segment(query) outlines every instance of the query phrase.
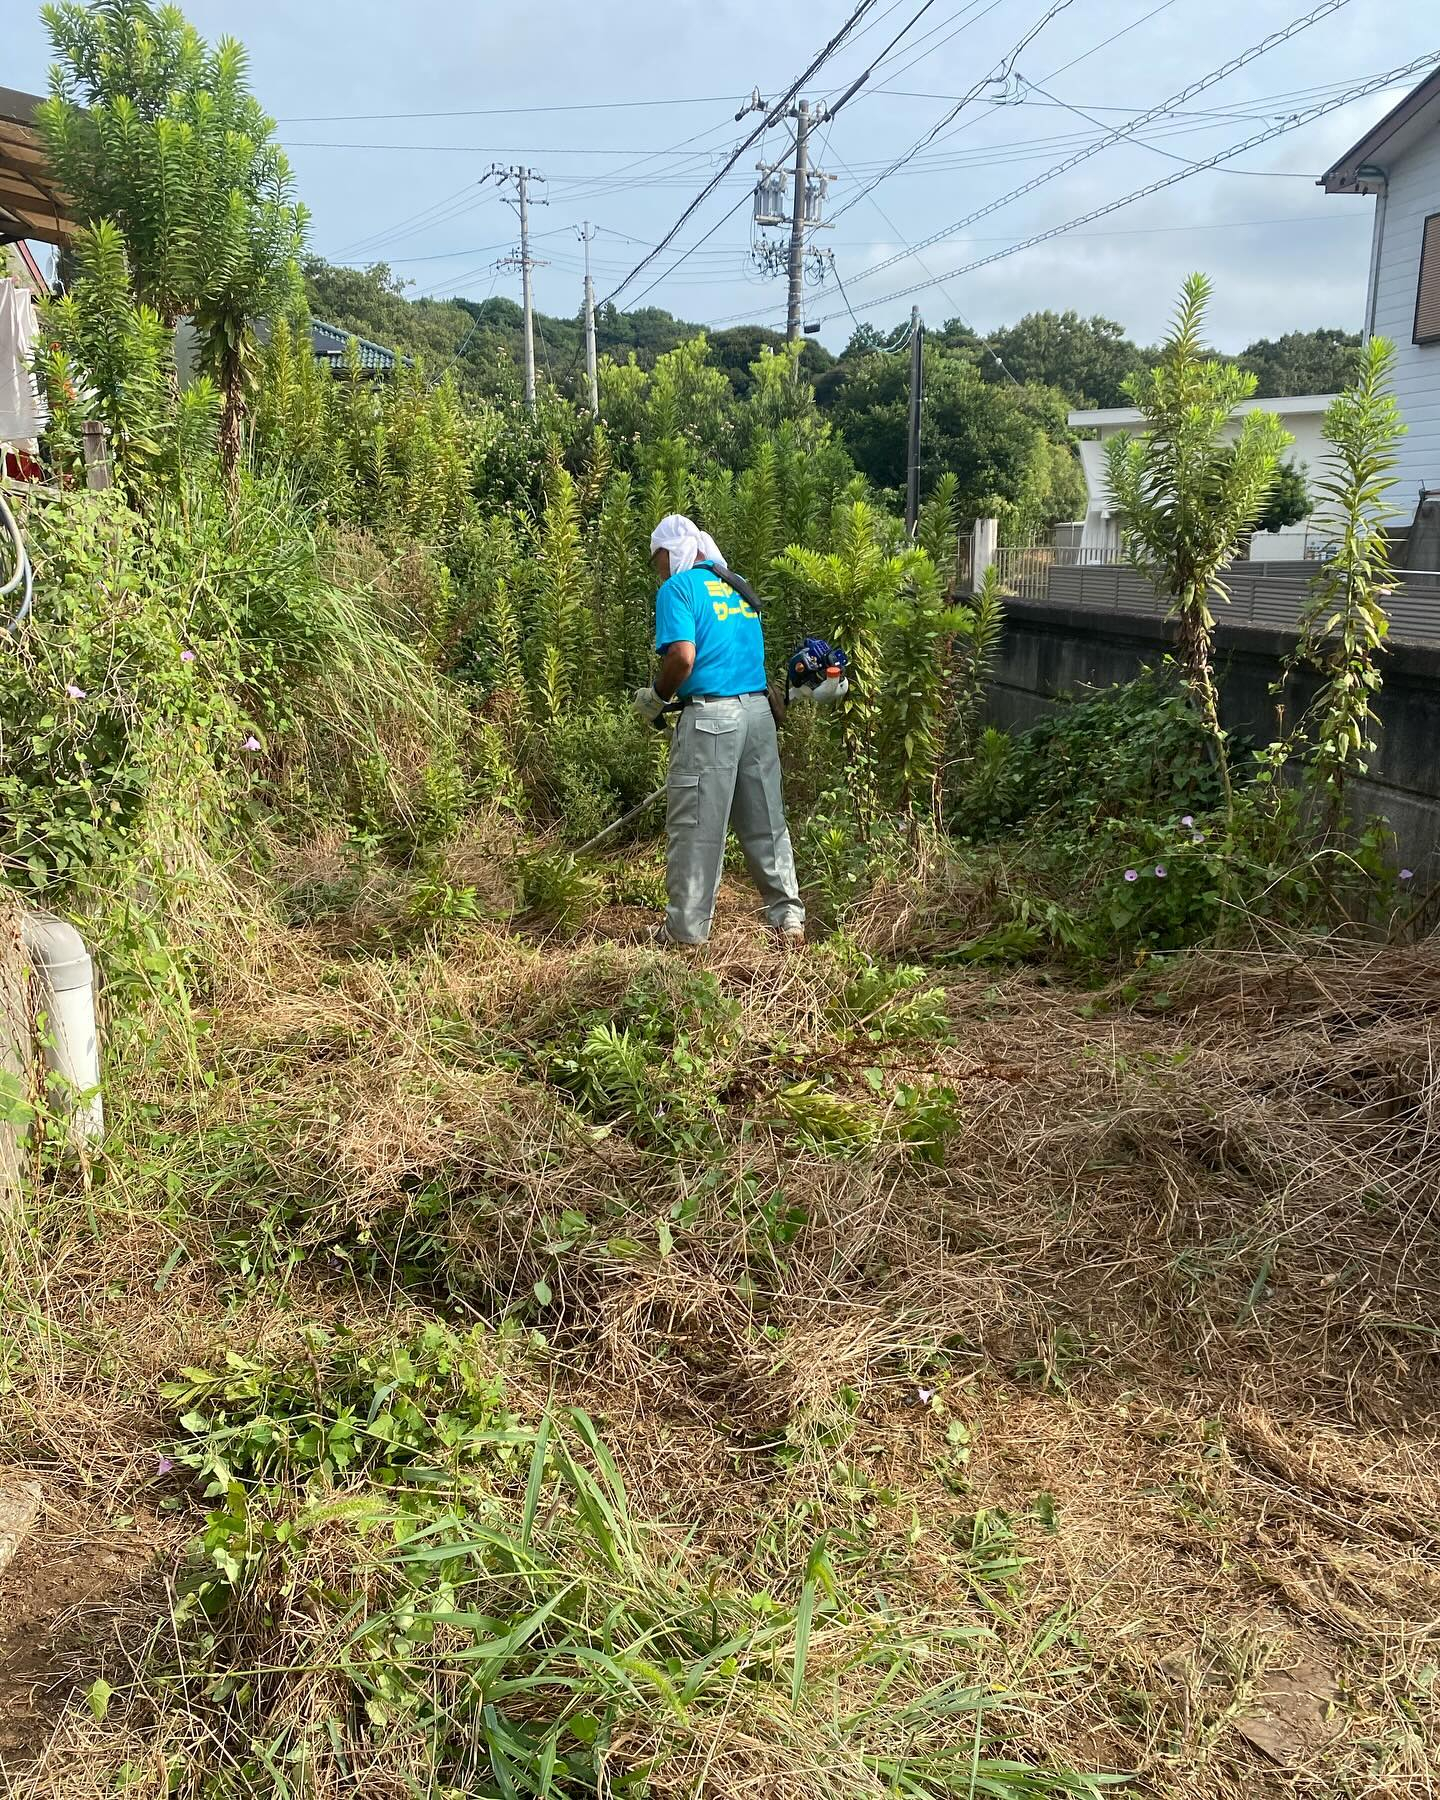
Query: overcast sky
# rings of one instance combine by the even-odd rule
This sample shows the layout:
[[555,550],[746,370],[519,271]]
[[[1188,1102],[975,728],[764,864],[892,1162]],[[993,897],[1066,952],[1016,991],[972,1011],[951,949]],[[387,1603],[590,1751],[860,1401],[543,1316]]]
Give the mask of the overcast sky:
[[[924,9],[863,90],[814,141],[820,166],[836,177],[827,203],[835,228],[821,234],[857,315],[886,328],[907,315],[911,300],[886,298],[931,274],[950,278],[916,297],[930,322],[960,315],[986,331],[1035,309],[1073,307],[1114,317],[1141,341],[1160,334],[1182,275],[1199,266],[1217,285],[1212,337],[1226,350],[1294,328],[1360,326],[1373,201],[1322,195],[1313,179],[1421,76],[1415,75],[1237,157],[1232,172],[1201,172],[1071,234],[964,274],[951,272],[1238,143],[1270,123],[1437,47],[1434,6],[1419,0],[1350,0],[1341,10],[1212,87],[1137,143],[1117,145],[915,257],[869,271],[1093,141],[1107,128],[1145,111],[1293,20],[1308,0],[1071,0],[1019,55],[1007,97],[970,103],[927,149],[848,209],[845,203],[934,127],[1049,9],[1047,0],[877,0],[852,39],[818,72],[808,92],[832,100]],[[254,89],[279,123],[313,219],[312,247],[336,261],[386,260],[422,294],[518,294],[518,273],[494,269],[517,229],[494,184],[478,185],[492,161],[529,163],[548,179],[534,217],[538,305],[571,314],[580,300],[580,222],[594,222],[596,282],[602,299],[668,228],[742,135],[733,114],[757,85],[766,96],[787,88],[847,18],[856,0],[801,6],[762,0],[548,0],[504,7],[445,1],[191,0],[186,10],[205,36],[239,35],[251,53]],[[749,201],[758,146],[618,304],[645,299],[703,324],[744,317],[783,324],[785,287],[752,267]],[[8,0],[1,84],[43,92],[50,51],[33,0]],[[837,349],[852,328],[834,277],[807,293],[807,313]],[[699,245],[671,275],[678,252]]]

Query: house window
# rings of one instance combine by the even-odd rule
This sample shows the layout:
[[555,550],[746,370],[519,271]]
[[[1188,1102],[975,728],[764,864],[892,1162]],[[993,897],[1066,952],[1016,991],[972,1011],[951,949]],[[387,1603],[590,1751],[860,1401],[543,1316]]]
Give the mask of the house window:
[[1415,344],[1440,343],[1440,212],[1426,218],[1423,230],[1414,335]]

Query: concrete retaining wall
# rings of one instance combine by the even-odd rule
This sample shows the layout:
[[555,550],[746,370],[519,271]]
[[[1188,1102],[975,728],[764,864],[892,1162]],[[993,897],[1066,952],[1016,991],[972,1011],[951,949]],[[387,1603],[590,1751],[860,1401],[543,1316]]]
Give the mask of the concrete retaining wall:
[[[1120,611],[1097,611],[1094,607],[1015,599],[1007,603],[1007,625],[988,707],[990,723],[1020,731],[1051,710],[1063,696],[1132,679],[1146,666],[1156,666],[1173,647],[1176,630],[1168,620]],[[1424,879],[1440,880],[1440,646],[1393,643],[1385,659],[1377,750],[1368,778],[1354,783],[1355,806],[1387,817],[1398,836],[1402,859]],[[1276,703],[1271,690],[1294,643],[1293,633],[1268,626],[1222,623],[1217,626],[1216,643],[1224,722],[1228,730],[1265,744],[1277,736]],[[1294,718],[1313,692],[1313,682],[1298,682],[1286,693],[1288,716]]]

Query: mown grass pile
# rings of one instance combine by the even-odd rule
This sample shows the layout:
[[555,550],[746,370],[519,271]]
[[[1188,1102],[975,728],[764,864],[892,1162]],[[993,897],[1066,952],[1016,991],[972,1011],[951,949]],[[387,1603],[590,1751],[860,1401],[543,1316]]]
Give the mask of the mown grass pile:
[[[419,918],[391,879],[298,928],[255,920],[264,964],[219,985],[190,1034],[163,1010],[111,1094],[112,1139],[86,1184],[47,1153],[32,1196],[7,1227],[9,1461],[43,1478],[46,1520],[3,1590],[34,1583],[44,1658],[7,1695],[24,1725],[3,1764],[15,1791],[39,1795],[926,1795],[1098,1793],[1116,1775],[1167,1793],[1427,1793],[1434,1778],[1435,1447],[1435,1033],[1440,967],[1427,951],[1343,948],[1188,959],[1136,995],[869,956],[857,946],[894,926],[884,891],[831,943],[782,961],[731,913],[703,966],[642,949],[644,908],[606,905],[572,938],[474,917]],[[46,1561],[95,1563],[81,1602],[44,1608]]]

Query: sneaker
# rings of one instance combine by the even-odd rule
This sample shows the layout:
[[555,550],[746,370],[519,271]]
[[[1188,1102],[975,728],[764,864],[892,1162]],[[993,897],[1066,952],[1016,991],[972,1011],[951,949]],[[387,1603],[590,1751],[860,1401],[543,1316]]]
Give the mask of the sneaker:
[[803,950],[807,942],[806,931],[802,925],[775,928],[774,934],[782,949],[789,951]]

